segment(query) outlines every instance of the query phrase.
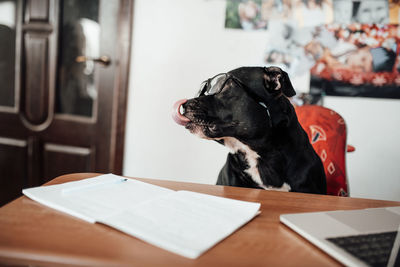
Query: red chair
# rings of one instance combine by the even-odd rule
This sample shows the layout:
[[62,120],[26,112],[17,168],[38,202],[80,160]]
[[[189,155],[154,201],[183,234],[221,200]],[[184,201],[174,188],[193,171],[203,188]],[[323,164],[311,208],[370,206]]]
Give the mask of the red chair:
[[347,146],[346,142],[347,134],[345,121],[339,114],[332,110],[318,105],[303,105],[295,108],[298,119],[300,123],[309,136],[311,144],[316,152],[320,157],[324,166],[327,180],[327,194],[339,196],[347,196],[349,195],[346,171],[345,153],[354,151],[356,149],[352,146]]

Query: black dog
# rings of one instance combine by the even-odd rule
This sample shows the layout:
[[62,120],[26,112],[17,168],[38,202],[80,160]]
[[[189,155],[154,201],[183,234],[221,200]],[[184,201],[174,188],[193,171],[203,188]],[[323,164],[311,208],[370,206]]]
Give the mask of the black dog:
[[326,180],[322,162],[311,145],[305,132],[299,123],[293,107],[287,97],[295,96],[295,92],[288,77],[287,73],[276,67],[243,67],[213,77],[204,82],[197,96],[188,100],[184,99],[177,102],[174,107],[174,120],[202,138],[214,140],[230,148],[232,152],[228,155],[226,163],[218,177],[217,184],[244,187],[270,189],[287,191],[326,194]]

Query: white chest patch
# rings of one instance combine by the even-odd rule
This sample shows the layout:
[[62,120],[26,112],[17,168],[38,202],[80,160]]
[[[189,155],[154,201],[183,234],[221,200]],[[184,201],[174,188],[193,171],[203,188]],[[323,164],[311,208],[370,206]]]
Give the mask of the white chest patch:
[[231,137],[226,137],[228,138],[223,138],[225,146],[229,148],[230,149],[232,153],[236,153],[240,151],[245,154],[245,157],[249,166],[249,168],[245,170],[252,178],[255,182],[261,186],[263,185],[260,176],[257,166],[259,156],[256,152],[252,150],[246,145],[241,142],[235,138]]
[[257,167],[259,155],[248,146],[244,144],[235,138],[229,137],[223,138],[225,146],[229,148],[232,153],[236,153],[240,151],[245,154],[246,161],[250,167],[244,171],[249,174],[253,181],[257,183],[261,187],[267,190],[287,191],[287,192],[291,190],[291,186],[286,183],[284,183],[282,187],[278,188],[270,186],[265,186],[262,181]]

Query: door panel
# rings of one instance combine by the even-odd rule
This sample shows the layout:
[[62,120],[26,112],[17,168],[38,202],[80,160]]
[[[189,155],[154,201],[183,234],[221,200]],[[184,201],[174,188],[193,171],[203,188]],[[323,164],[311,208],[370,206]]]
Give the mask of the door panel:
[[15,1],[0,1],[0,8],[4,14],[8,14],[8,17],[4,17],[0,18],[0,80],[1,84],[0,97],[0,108],[2,111],[6,107],[14,107],[15,103],[15,63],[16,41],[17,17],[17,5]]
[[38,132],[47,128],[51,122],[53,112],[54,94],[55,87],[54,80],[54,71],[56,67],[57,60],[56,53],[57,49],[58,23],[57,17],[58,9],[57,1],[51,0],[29,0],[20,2],[20,4],[26,4],[24,8],[24,22],[22,25],[22,45],[21,90],[20,92],[21,96],[20,109],[21,121],[29,130]]
[[[74,172],[112,172],[121,175],[125,121],[126,98],[128,81],[132,7],[132,0],[6,0],[15,4],[15,51],[14,62],[16,71],[13,75],[15,80],[9,98],[15,101],[0,102],[0,152],[1,196],[6,189],[15,197],[21,194],[21,190],[26,187],[39,185],[62,174]],[[5,203],[6,199],[0,199],[0,205]],[[0,57],[0,67],[5,60]],[[0,17],[0,29],[3,22]],[[10,166],[12,160],[14,165]]]
[[47,54],[49,50],[49,43],[48,36],[34,33],[26,33],[24,42],[25,46],[25,66],[26,70],[25,74],[24,98],[23,97],[24,102],[21,107],[23,110],[23,115],[27,122],[33,125],[39,125],[45,122],[49,115],[49,93],[48,68],[49,64],[48,63],[49,57]]
[[[0,199],[0,203],[4,203],[9,201],[13,199],[16,195],[20,194],[20,189],[24,187],[27,183],[26,177],[27,177],[26,169],[28,156],[28,145],[27,141],[19,139],[8,138],[0,137],[0,168],[1,172],[0,179],[0,186],[1,190]],[[9,182],[12,178],[12,183]]]
[[[80,172],[83,170],[94,170],[94,153],[93,149],[81,147],[72,146],[68,146],[57,144],[48,143],[44,145],[44,168],[44,179],[49,180],[60,175],[69,173]],[[59,167],[61,161],[63,165],[63,169]]]
[[40,21],[48,21],[49,19],[49,4],[50,4],[54,3],[47,0],[28,0],[26,4],[25,21],[25,22]]
[[[94,113],[93,109],[97,106],[98,87],[95,84],[98,80],[96,76],[97,68],[96,63],[92,60],[100,57],[100,37],[101,31],[104,26],[99,24],[99,16],[100,0],[88,0],[84,1],[78,0],[64,0],[62,8],[62,16],[60,24],[59,77],[58,86],[56,92],[56,111],[60,114],[70,114],[79,116],[92,117]],[[119,4],[113,0],[114,5]]]

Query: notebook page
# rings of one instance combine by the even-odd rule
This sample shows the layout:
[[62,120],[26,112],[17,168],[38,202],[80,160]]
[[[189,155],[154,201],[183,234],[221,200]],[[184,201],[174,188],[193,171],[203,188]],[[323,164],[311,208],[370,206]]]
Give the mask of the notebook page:
[[165,194],[169,194],[176,191],[142,182],[132,179],[126,179],[122,177],[111,174],[107,174],[92,178],[56,185],[46,186],[24,189],[23,193],[30,198],[40,203],[92,223],[96,222],[96,219],[109,216],[114,213],[122,210],[131,208],[133,206]]
[[152,244],[167,250],[189,258],[196,258],[204,252],[228,236],[255,216],[258,212],[260,207],[259,203],[240,201],[198,193],[186,191],[179,191],[172,194],[165,195],[157,199],[143,203],[122,212],[111,217],[105,218],[99,221]]

